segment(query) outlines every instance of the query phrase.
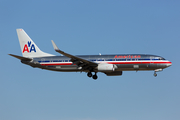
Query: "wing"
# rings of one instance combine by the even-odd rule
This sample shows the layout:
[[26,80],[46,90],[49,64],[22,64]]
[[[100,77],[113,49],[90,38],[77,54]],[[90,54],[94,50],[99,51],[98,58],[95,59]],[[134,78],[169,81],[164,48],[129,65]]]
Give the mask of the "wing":
[[65,52],[60,50],[54,42],[52,39],[51,41],[56,52],[57,52],[67,57],[71,58],[71,60],[73,63],[74,64],[78,65],[80,69],[81,69],[81,68],[85,70],[88,69],[93,69],[93,68],[98,66],[98,64],[94,62],[89,61],[79,57],[66,53]]

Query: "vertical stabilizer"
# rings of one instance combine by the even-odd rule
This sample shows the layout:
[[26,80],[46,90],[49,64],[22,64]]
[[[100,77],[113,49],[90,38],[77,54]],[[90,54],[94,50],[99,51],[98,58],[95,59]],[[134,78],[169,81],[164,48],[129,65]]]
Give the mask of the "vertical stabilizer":
[[50,56],[54,56],[54,55],[46,53],[41,51],[38,47],[27,34],[23,29],[15,29],[17,30],[17,34],[18,36],[21,49],[23,57],[27,57],[31,58],[36,57],[41,57]]

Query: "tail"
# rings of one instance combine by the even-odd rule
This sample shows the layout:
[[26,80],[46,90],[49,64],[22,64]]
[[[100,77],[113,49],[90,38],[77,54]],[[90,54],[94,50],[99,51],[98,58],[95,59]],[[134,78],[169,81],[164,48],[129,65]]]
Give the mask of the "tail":
[[23,57],[27,57],[31,58],[36,57],[41,57],[50,56],[54,56],[54,55],[46,53],[41,51],[38,47],[27,34],[23,29],[15,29],[17,30],[17,34],[18,36],[21,49]]

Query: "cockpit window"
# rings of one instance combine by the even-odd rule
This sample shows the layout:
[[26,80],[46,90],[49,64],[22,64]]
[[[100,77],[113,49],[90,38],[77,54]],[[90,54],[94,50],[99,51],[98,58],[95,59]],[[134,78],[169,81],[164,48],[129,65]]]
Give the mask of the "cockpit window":
[[166,60],[164,58],[160,57],[159,60]]

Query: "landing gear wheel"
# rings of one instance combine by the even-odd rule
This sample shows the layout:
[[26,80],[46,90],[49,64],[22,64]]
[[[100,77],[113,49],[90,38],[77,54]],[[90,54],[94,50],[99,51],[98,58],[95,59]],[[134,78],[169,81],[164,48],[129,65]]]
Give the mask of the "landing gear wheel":
[[98,77],[96,74],[92,76],[92,77],[95,81]]
[[88,77],[92,77],[92,73],[90,72],[88,72],[87,75]]
[[157,75],[155,72],[154,74],[155,78]]

